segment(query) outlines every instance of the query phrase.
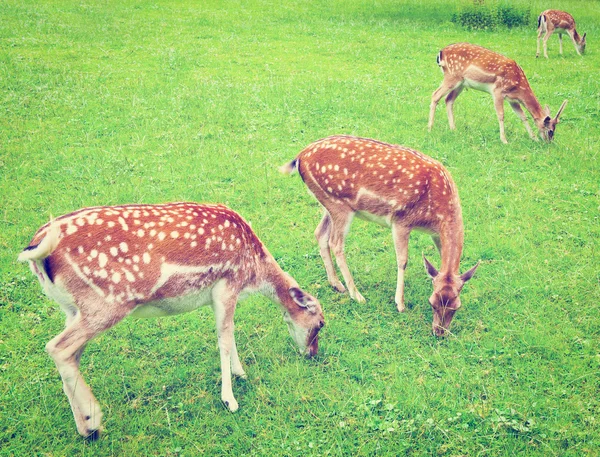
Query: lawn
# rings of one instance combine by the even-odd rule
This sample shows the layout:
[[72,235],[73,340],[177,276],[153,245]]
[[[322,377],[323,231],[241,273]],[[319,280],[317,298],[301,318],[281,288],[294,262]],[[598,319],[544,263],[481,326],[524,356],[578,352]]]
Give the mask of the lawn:
[[[0,456],[380,455],[499,456],[575,456],[600,454],[600,44],[600,4],[596,1],[507,1],[516,8],[530,8],[531,24],[523,28],[470,31],[451,21],[452,14],[473,2],[401,0],[242,1],[6,1],[0,4]],[[220,366],[211,309],[160,320],[126,320],[90,343],[80,368],[103,408],[105,432],[98,442],[86,442],[78,434],[55,367],[43,348],[65,325],[60,306],[46,298],[26,265],[15,260],[39,227],[53,217],[87,206],[170,201],[222,202],[244,215],[284,269],[323,304],[326,322],[316,359],[300,358],[275,305],[257,295],[241,303],[236,314],[236,338],[248,380],[233,380],[240,411],[230,414],[220,400]],[[424,253],[437,266],[440,260],[429,237],[416,231],[411,238],[406,283],[407,312],[399,315],[394,304],[396,266],[390,230],[356,219],[346,245],[347,261],[367,304],[359,304],[329,287],[313,233],[322,211],[297,176],[282,176],[276,169],[313,141],[331,134],[351,134],[409,146],[438,159],[449,169],[460,191],[465,225],[464,271],[481,259],[482,265],[461,294],[463,305],[447,338],[437,339],[431,333],[430,282],[420,258]],[[532,141],[507,103],[505,120],[508,145],[501,144],[491,96],[467,90],[455,102],[456,131],[449,130],[443,101],[438,107],[434,131],[426,132],[430,98],[442,79],[435,56],[444,45],[461,41],[476,43],[516,59],[542,104],[556,111],[564,99],[569,100],[552,144]],[[548,43],[549,60],[535,58],[537,14],[550,6],[570,11],[589,41],[586,56],[579,57],[567,38],[560,57],[556,35]]]

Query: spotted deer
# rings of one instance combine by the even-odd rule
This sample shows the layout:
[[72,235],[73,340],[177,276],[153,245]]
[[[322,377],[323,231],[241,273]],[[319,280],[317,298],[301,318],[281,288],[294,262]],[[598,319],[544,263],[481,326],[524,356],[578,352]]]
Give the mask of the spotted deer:
[[431,101],[428,128],[430,132],[433,126],[436,107],[441,98],[446,96],[446,103],[449,125],[451,130],[455,129],[453,110],[453,104],[465,87],[486,92],[492,95],[500,129],[500,138],[503,143],[507,143],[504,127],[504,99],[507,99],[513,110],[522,121],[528,133],[533,140],[538,140],[529,125],[527,118],[521,106],[522,104],[531,115],[542,139],[549,142],[554,138],[556,126],[559,122],[559,118],[567,103],[566,99],[553,119],[548,106],[542,107],[535,96],[521,67],[513,60],[482,47],[466,43],[459,43],[450,45],[441,50],[437,57],[437,62],[445,76],[439,88],[433,93]]
[[544,56],[548,59],[547,48],[547,41],[554,32],[558,32],[559,42],[559,52],[562,56],[563,52],[562,36],[565,33],[569,35],[575,47],[577,54],[584,55],[586,44],[586,33],[582,37],[577,33],[574,19],[569,13],[558,10],[546,10],[539,15],[538,20],[538,25],[537,46],[536,57],[539,57],[540,51],[540,39],[544,34],[543,39]]
[[79,370],[80,357],[86,345],[91,339],[128,316],[139,317],[163,317],[191,311],[203,305],[210,305],[215,313],[222,377],[221,398],[230,411],[237,411],[238,405],[232,391],[231,374],[245,378],[234,337],[234,313],[237,301],[245,296],[258,292],[279,304],[291,335],[301,351],[311,356],[317,354],[319,329],[324,325],[321,307],[317,299],[300,289],[295,280],[283,271],[243,218],[226,206],[190,203],[173,203],[158,205],[105,206],[85,208],[58,218],[40,228],[29,245],[19,256],[18,260],[28,262],[47,296],[58,302],[66,315],[66,329],[47,344],[46,349],[56,364],[80,434],[91,439],[98,438],[101,428],[101,409]]
[[404,274],[407,263],[409,234],[414,228],[430,233],[441,256],[441,267],[439,271],[424,257],[425,268],[433,280],[433,293],[429,300],[433,310],[433,332],[441,337],[449,327],[455,313],[461,306],[459,294],[463,286],[473,275],[479,263],[463,274],[458,273],[463,244],[463,221],[457,189],[447,170],[438,162],[415,150],[370,139],[339,135],[319,140],[306,147],[294,160],[279,169],[288,175],[297,170],[310,192],[323,205],[324,215],[315,232],[329,282],[337,291],[344,292],[346,288],[337,277],[331,256],[332,250],[351,297],[358,302],[366,302],[358,291],[345,259],[344,250],[345,239],[354,216],[391,227],[397,260],[397,282],[395,301],[398,311],[404,312]]

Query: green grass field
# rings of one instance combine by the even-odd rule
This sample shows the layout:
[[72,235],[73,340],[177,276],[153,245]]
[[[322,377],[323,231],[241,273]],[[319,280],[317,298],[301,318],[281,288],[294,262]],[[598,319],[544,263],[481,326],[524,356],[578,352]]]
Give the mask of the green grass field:
[[[494,456],[575,456],[600,454],[600,77],[600,1],[509,2],[532,10],[530,27],[470,32],[450,21],[453,12],[472,1],[379,0],[143,2],[6,0],[0,4],[0,456],[385,455]],[[236,338],[248,380],[233,380],[240,411],[231,415],[220,402],[220,366],[211,309],[162,320],[126,320],[88,345],[80,368],[103,408],[105,432],[99,442],[87,443],[78,434],[55,366],[43,348],[62,329],[65,320],[57,304],[47,299],[26,265],[15,261],[38,227],[51,218],[85,206],[176,201],[224,202],[245,217],[282,266],[323,303],[327,325],[321,333],[319,356],[309,361],[299,356],[275,305],[256,295],[241,304],[236,314]],[[299,178],[280,175],[276,169],[314,140],[339,133],[370,137],[415,148],[441,161],[451,172],[461,194],[465,227],[463,270],[482,260],[475,278],[466,285],[450,337],[438,340],[431,333],[430,282],[421,262],[423,252],[438,266],[440,260],[429,237],[415,232],[411,238],[406,284],[407,313],[395,310],[396,265],[390,230],[356,219],[346,246],[348,262],[367,304],[358,304],[329,287],[313,233],[322,212]],[[435,58],[443,46],[460,40],[480,44],[517,60],[539,99],[555,112],[565,98],[569,100],[553,144],[531,141],[521,123],[506,104],[506,146],[501,143],[491,97],[481,92],[465,91],[455,104],[457,131],[450,131],[442,101],[432,133],[426,132],[430,97],[443,79]],[[535,58],[536,15],[550,6],[570,11],[589,40],[586,56],[580,58],[567,38],[560,57],[556,35],[549,41],[549,60]]]

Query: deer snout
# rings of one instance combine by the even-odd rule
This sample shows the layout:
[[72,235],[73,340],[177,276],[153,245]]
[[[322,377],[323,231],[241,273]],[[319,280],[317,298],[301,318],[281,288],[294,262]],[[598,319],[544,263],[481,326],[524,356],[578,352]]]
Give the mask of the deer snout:
[[443,337],[446,333],[449,328],[454,315],[456,311],[455,309],[445,308],[440,311],[436,311],[434,308],[432,329],[434,334],[438,337]]
[[321,320],[318,326],[314,327],[309,333],[307,339],[307,357],[311,358],[317,355],[318,349],[318,333],[324,325],[324,321]]

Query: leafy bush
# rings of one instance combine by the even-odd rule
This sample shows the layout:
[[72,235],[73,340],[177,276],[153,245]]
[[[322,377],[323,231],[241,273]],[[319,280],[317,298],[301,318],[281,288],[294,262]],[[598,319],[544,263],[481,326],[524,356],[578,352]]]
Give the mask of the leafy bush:
[[452,16],[452,22],[456,23],[470,30],[476,29],[481,30],[495,30],[497,26],[505,26],[510,28],[529,25],[530,21],[530,9],[517,7],[506,4],[501,4],[496,6],[486,5],[484,1],[480,0],[474,2],[472,6],[467,7]]
[[503,4],[505,5],[499,5],[497,9],[497,16],[499,24],[503,24],[509,28],[517,27],[522,26],[526,26],[530,24],[530,8],[522,9],[509,5]]

